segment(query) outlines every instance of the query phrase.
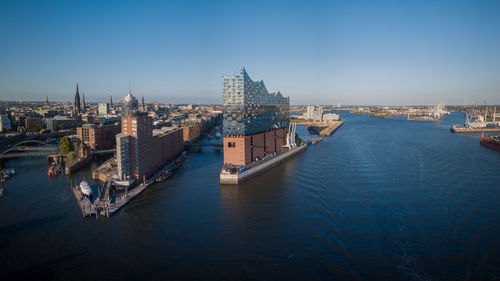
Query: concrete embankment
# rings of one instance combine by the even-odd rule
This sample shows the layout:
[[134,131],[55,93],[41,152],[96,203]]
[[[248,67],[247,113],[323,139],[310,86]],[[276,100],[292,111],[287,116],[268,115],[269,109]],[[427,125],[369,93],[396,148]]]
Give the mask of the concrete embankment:
[[243,172],[233,174],[225,173],[220,173],[220,184],[237,184],[246,180],[271,168],[278,165],[285,160],[290,157],[304,150],[308,146],[304,144],[304,145],[299,146],[292,150],[283,153],[271,159],[263,161],[263,162]]
[[339,128],[344,122],[345,121],[337,121],[329,124],[328,127],[327,127],[319,132],[319,135],[322,137],[329,136]]
[[487,132],[500,132],[500,128],[456,128],[452,127],[450,130],[451,132],[458,133],[470,133]]

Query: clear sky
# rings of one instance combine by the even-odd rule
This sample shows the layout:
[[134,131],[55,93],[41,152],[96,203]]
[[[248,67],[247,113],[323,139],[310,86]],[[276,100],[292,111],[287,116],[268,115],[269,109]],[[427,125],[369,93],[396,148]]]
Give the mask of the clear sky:
[[133,94],[140,97],[143,93],[147,101],[156,99],[162,102],[221,103],[221,76],[236,73],[243,65],[254,80],[263,79],[269,91],[279,91],[291,97],[292,104],[434,104],[442,100],[449,104],[477,103],[500,104],[500,1],[206,1],[15,1],[1,0],[0,5],[0,100],[45,100],[72,100],[77,80],[88,101],[106,101],[112,92],[115,101],[127,94],[130,80]]

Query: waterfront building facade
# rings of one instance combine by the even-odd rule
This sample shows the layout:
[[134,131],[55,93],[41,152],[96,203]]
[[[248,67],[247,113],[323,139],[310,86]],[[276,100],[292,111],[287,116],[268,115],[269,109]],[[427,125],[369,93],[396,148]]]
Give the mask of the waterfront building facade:
[[279,92],[273,93],[269,93],[266,88],[263,81],[252,81],[244,68],[233,76],[223,76],[223,101],[224,165],[242,167],[270,155],[281,152],[285,144],[290,120],[289,109],[289,98],[284,96]]
[[117,159],[118,173],[120,179],[126,179],[132,177],[142,181],[144,177],[148,177],[183,151],[184,146],[182,129],[178,129],[163,133],[157,134],[153,134],[152,118],[148,116],[147,112],[138,111],[137,100],[130,93],[121,101],[122,109],[121,133],[116,136]]
[[191,143],[199,139],[201,134],[201,123],[196,122],[185,126],[183,126],[183,139],[185,143]]

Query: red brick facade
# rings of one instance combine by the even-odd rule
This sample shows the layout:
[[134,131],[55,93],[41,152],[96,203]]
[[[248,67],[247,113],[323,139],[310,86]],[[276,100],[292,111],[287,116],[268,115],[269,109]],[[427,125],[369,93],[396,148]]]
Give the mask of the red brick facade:
[[115,137],[120,131],[120,125],[104,125],[100,126],[87,124],[77,128],[77,132],[78,138],[86,144],[90,149],[95,150],[101,150],[110,149],[114,148],[116,139]]
[[224,145],[224,164],[226,165],[245,166],[259,158],[260,159],[269,154],[282,151],[283,147],[286,143],[286,136],[288,132],[288,128],[282,128],[284,129],[273,130],[249,136],[229,137],[224,137],[223,143]]

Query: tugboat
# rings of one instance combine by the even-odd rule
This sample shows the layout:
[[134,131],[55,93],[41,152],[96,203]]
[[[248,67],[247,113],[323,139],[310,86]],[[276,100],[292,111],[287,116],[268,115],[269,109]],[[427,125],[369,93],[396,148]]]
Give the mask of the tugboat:
[[500,136],[491,136],[489,137],[480,137],[480,141],[481,145],[485,146],[492,149],[496,150],[500,152]]
[[91,198],[93,195],[92,189],[91,188],[85,179],[79,184],[82,195],[88,198]]

